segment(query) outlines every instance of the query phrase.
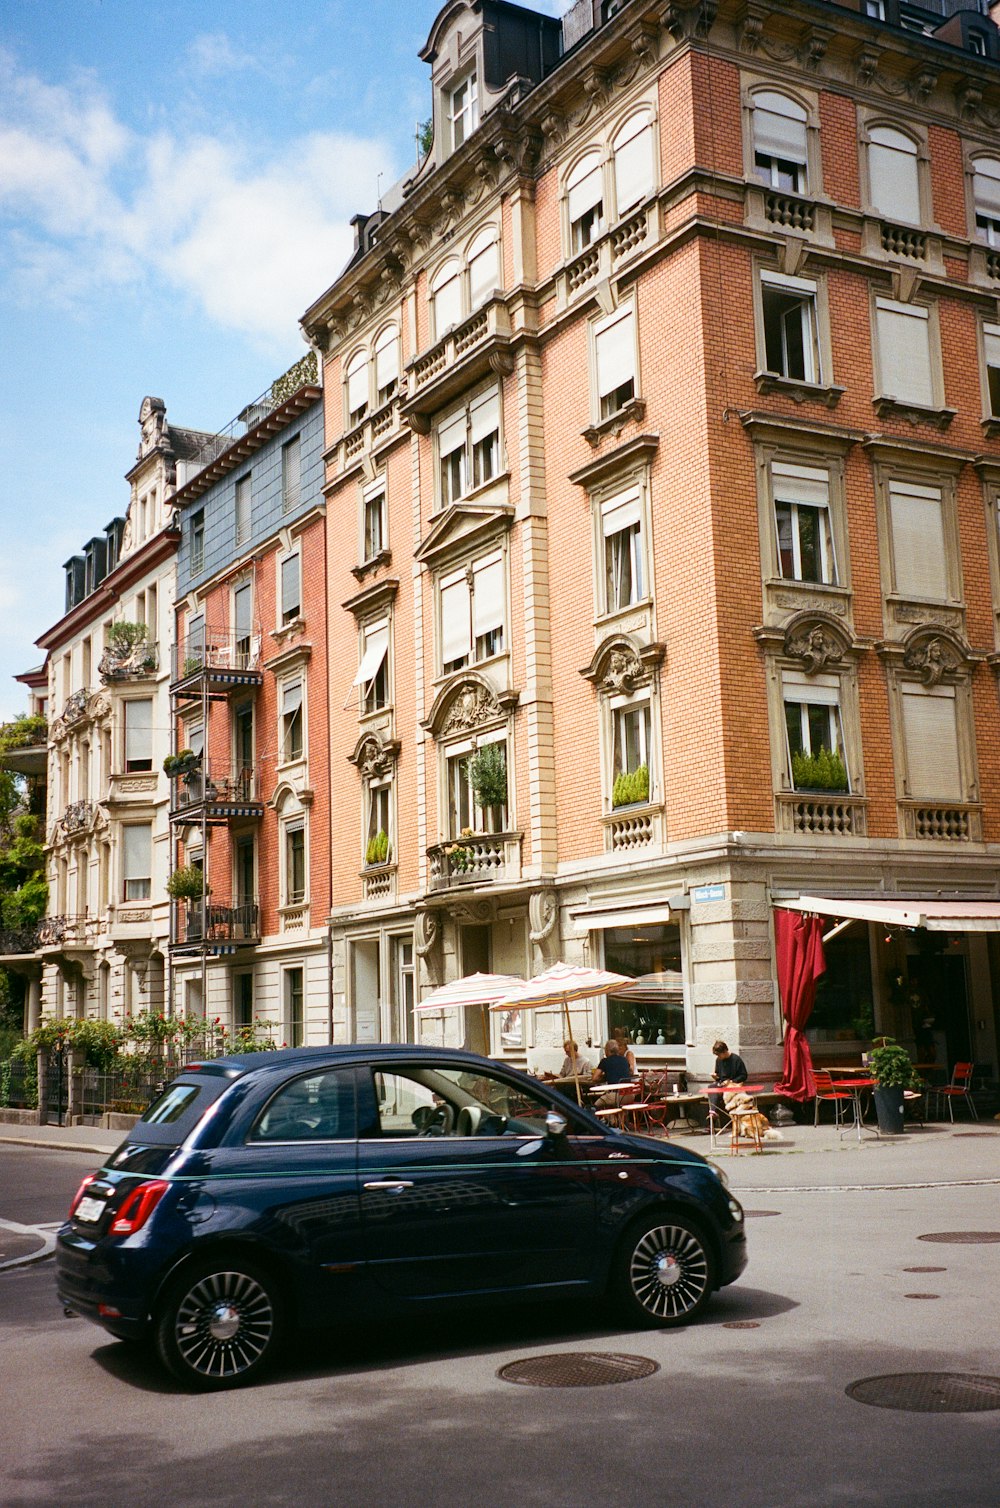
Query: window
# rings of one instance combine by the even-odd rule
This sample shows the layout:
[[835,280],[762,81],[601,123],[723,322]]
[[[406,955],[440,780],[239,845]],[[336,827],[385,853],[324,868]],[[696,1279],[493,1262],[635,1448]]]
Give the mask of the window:
[[362,558],[364,562],[375,560],[385,550],[385,491],[384,480],[380,480],[362,493]]
[[300,904],[305,900],[306,894],[305,834],[304,819],[301,818],[285,826],[285,862],[286,904],[294,905]]
[[204,550],[205,528],[204,510],[200,509],[191,515],[189,527],[189,539],[190,569],[193,574],[201,572],[204,566]]
[[964,792],[958,734],[956,688],[948,686],[929,688],[916,685],[904,685],[901,689],[902,718],[907,768],[907,790],[910,797],[940,800],[964,800]]
[[813,281],[764,271],[761,275],[761,288],[764,346],[766,369],[788,379],[814,383],[820,381],[817,333],[817,287]]
[[253,974],[245,972],[235,976],[233,983],[233,1028],[238,1032],[251,1030],[253,1026]]
[[888,488],[894,590],[901,595],[942,600],[949,600],[949,577],[942,490],[938,487],[893,480]]
[[235,892],[237,904],[240,908],[252,906],[255,902],[256,893],[255,874],[256,870],[255,855],[255,844],[252,836],[243,836],[237,839],[235,857]]
[[243,702],[234,708],[233,721],[234,764],[240,784],[241,792],[241,799],[252,799],[254,792],[254,710],[252,702]]
[[869,130],[867,155],[871,207],[888,218],[910,224],[921,224],[922,218],[918,146],[911,137],[890,127],[876,126]]
[[281,599],[281,621],[284,626],[298,619],[301,614],[301,583],[300,556],[297,552],[283,558],[280,565]]
[[986,34],[977,30],[970,29],[968,33],[968,44],[970,52],[979,56],[987,56],[987,47]]
[[470,310],[474,311],[489,299],[500,285],[501,280],[496,228],[488,225],[471,243],[467,252]]
[[252,581],[245,581],[234,590],[233,597],[234,647],[237,668],[246,668],[251,662],[253,594]]
[[396,393],[399,380],[399,337],[395,325],[388,325],[377,336],[374,345],[375,382],[376,392],[376,405],[380,407],[387,403]]
[[[311,1075],[293,1080],[275,1095],[251,1133],[251,1140],[271,1143],[330,1140],[353,1141],[357,1135],[353,1070],[347,1069]],[[300,967],[286,970],[284,977],[284,1030],[288,1046],[302,1045],[304,1040],[303,991],[303,971]]]
[[391,783],[387,780],[368,783],[366,789],[367,814],[365,852],[364,858],[367,865],[382,864],[388,862],[392,855],[390,810],[391,804]]
[[438,1062],[429,1066],[371,1073],[379,1120],[377,1137],[401,1141],[423,1135],[439,1136],[536,1139],[545,1132],[549,1103],[536,1099],[532,1093],[480,1069],[470,1070]]
[[439,593],[441,621],[441,660],[443,672],[447,674],[463,667],[473,661],[480,662],[504,651],[505,600],[503,558],[501,550],[497,550],[441,578]]
[[636,391],[635,314],[633,306],[627,305],[593,326],[598,405],[600,420],[610,418],[634,399]]
[[1000,418],[1000,325],[984,322],[983,329],[984,354],[986,377],[987,411],[992,417]]
[[651,709],[648,701],[630,701],[612,705],[612,807],[646,802],[649,798],[651,787]]
[[927,407],[935,407],[936,396],[932,370],[930,316],[927,307],[901,303],[882,297],[875,297],[875,316],[880,390],[885,396]]
[[457,839],[463,832],[482,833],[488,831],[503,832],[507,826],[507,802],[487,808],[477,802],[473,783],[474,763],[479,751],[491,744],[500,745],[506,755],[506,739],[500,738],[480,741],[478,750],[468,744],[450,753],[446,760],[449,836]]
[[572,170],[566,182],[571,253],[576,253],[585,249],[603,232],[604,204],[603,171],[600,155],[595,150],[585,155]]
[[236,542],[241,543],[249,538],[251,530],[251,475],[247,474],[236,481],[235,488],[235,524]]
[[863,0],[863,11],[866,16],[882,21],[886,20],[884,0]]
[[129,699],[124,702],[125,753],[124,766],[126,772],[152,771],[152,717],[153,699]]
[[282,511],[288,513],[297,508],[300,502],[301,484],[301,445],[300,436],[296,436],[283,445],[281,453],[282,471]]
[[389,681],[387,657],[389,636],[389,621],[384,619],[376,623],[364,626],[361,631],[361,653],[359,667],[353,685],[361,687],[362,710],[366,713],[378,710],[386,706],[389,700]]
[[600,513],[604,558],[605,596],[605,611],[613,612],[621,610],[642,599],[645,593],[641,508],[641,493],[638,488],[602,504]]
[[472,73],[453,89],[448,97],[448,115],[450,123],[451,144],[452,150],[457,150],[475,130],[479,122],[479,107],[477,74]]
[[639,1049],[643,1047],[683,1046],[685,1039],[683,981],[679,924],[666,924],[609,928],[602,933],[604,948],[604,967],[613,972],[642,980],[642,988],[624,996],[608,995],[608,1028],[624,1027],[629,1041]]
[[149,899],[151,894],[152,832],[151,823],[125,825],[122,829],[123,867],[123,898],[126,902]]
[[811,678],[799,673],[788,672],[783,677],[784,710],[789,781],[794,790],[824,790],[848,792],[849,786],[844,756],[844,745],[841,716],[839,680],[835,677],[815,676]]
[[[302,1047],[305,1040],[305,1017],[304,972],[303,967],[294,967],[284,970],[284,1004],[286,1039],[289,1047]],[[352,1087],[346,1075],[326,1075],[326,1079],[331,1079],[337,1088],[336,1104],[346,1110],[349,1105]],[[324,1091],[322,1106],[317,1089],[317,1108],[323,1110],[323,1115],[320,1119],[318,1132],[315,1128],[312,1134],[321,1134],[323,1130],[322,1120],[328,1115],[327,1096]],[[337,1135],[338,1131],[330,1129],[329,1134]]]
[[361,422],[368,412],[369,400],[369,387],[368,356],[366,350],[358,350],[348,361],[345,373],[347,417],[348,428],[353,428]]
[[774,461],[771,466],[772,489],[779,569],[784,579],[832,584],[838,580],[831,521],[829,473],[824,469]]
[[1000,247],[1000,160],[980,156],[973,164],[973,190],[976,234],[991,247]]
[[500,393],[495,387],[471,399],[463,409],[444,419],[438,427],[437,436],[441,506],[445,507],[461,499],[470,491],[482,486],[500,473]]
[[444,264],[432,278],[430,287],[435,339],[440,339],[450,327],[460,322],[463,316],[463,307],[460,265],[457,260],[453,259]]
[[642,112],[634,115],[624,123],[612,140],[617,214],[621,217],[651,194],[654,185],[653,126],[648,113]]
[[801,105],[781,93],[760,90],[753,97],[753,127],[754,169],[756,176],[771,188],[791,193],[804,193],[807,188],[807,112]]
[[281,763],[288,763],[302,758],[304,746],[303,737],[303,687],[301,679],[297,678],[283,683],[281,689]]

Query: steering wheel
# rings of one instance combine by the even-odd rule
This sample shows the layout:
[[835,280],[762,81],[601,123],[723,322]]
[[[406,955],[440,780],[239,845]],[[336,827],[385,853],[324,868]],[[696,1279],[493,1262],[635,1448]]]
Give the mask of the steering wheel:
[[427,1116],[421,1115],[421,1122],[418,1132],[418,1136],[445,1136],[451,1134],[454,1124],[454,1111],[452,1106],[446,1102],[432,1107],[423,1107],[430,1112]]

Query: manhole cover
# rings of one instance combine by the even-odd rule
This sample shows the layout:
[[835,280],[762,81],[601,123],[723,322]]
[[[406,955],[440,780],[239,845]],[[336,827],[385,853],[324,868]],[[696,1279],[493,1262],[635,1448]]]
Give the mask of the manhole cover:
[[947,1268],[939,1266],[912,1266],[902,1269],[906,1272],[916,1274],[946,1272]]
[[932,1373],[914,1373],[889,1375],[864,1379],[851,1384],[844,1391],[855,1400],[872,1406],[917,1412],[974,1412],[1000,1409],[1000,1377],[970,1374]]
[[743,1213],[745,1218],[757,1218],[778,1216],[781,1212],[773,1210],[754,1210],[744,1209]]
[[940,1295],[929,1293],[908,1293],[903,1296],[908,1299],[923,1300],[931,1300],[938,1299]]
[[522,1385],[544,1387],[591,1387],[631,1381],[649,1376],[659,1370],[659,1365],[653,1360],[639,1356],[619,1353],[584,1353],[555,1354],[517,1360],[499,1369],[497,1376],[506,1381]]
[[760,1322],[746,1320],[742,1321],[724,1322],[723,1328],[732,1329],[750,1329],[759,1328]]
[[1000,1231],[966,1231],[962,1232],[948,1232],[932,1233],[920,1235],[918,1239],[923,1241],[946,1244],[961,1244],[1000,1243]]
[[991,1131],[972,1131],[968,1132],[960,1132],[955,1134],[955,1139],[984,1138],[994,1138],[999,1134]]

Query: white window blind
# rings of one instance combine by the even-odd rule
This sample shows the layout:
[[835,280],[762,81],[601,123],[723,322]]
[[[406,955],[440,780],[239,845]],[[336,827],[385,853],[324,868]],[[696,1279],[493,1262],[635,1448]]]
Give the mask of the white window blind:
[[934,407],[935,401],[931,359],[929,310],[917,306],[902,304],[888,299],[876,298],[876,318],[881,390],[884,395],[930,407]]
[[366,352],[358,352],[349,363],[347,374],[347,399],[349,416],[366,410],[368,402],[368,361]]
[[235,487],[236,541],[241,542],[249,537],[251,525],[251,478],[249,474],[237,480]]
[[977,158],[974,165],[973,188],[976,212],[1000,221],[1000,161],[989,158]]
[[462,317],[462,297],[458,263],[452,260],[439,270],[432,285],[435,331],[435,337],[440,338],[449,327],[459,322]]
[[358,671],[353,682],[353,686],[363,686],[368,684],[377,674],[386,655],[388,646],[388,625],[384,624],[371,630],[365,635],[363,652]]
[[603,201],[603,177],[600,158],[596,151],[588,154],[576,166],[567,181],[569,218],[571,225]]
[[639,490],[635,489],[602,505],[601,514],[603,536],[607,538],[623,530],[633,527],[641,522],[641,502]]
[[125,900],[145,899],[150,896],[151,864],[151,824],[130,824],[122,827],[123,853],[124,895]]
[[598,388],[598,395],[601,399],[635,378],[634,314],[630,308],[619,313],[606,323],[595,330],[595,346]]
[[473,446],[499,429],[499,393],[493,390],[476,399],[470,406],[470,427]]
[[302,704],[302,684],[300,680],[284,684],[282,691],[282,713],[286,718],[298,711]]
[[807,112],[794,101],[782,94],[770,91],[761,91],[753,96],[753,135],[755,152],[804,165],[807,160]]
[[398,335],[395,327],[390,326],[381,332],[375,345],[376,388],[380,394],[399,380],[399,348]]
[[476,564],[474,571],[473,618],[473,632],[476,639],[503,626],[504,618],[504,599],[502,558],[498,555]]
[[940,489],[907,482],[891,482],[889,492],[894,571],[896,589],[899,593],[941,600],[949,597],[942,495]]
[[466,438],[466,421],[464,411],[442,423],[438,431],[439,455],[443,458],[464,447]]
[[907,688],[903,690],[902,701],[909,793],[911,797],[954,801],[963,799],[956,713],[957,707],[953,688]]
[[833,706],[840,707],[840,685],[838,677],[822,676],[809,677],[800,672],[785,672],[782,677],[783,697],[785,701],[799,704]]
[[468,268],[471,308],[478,308],[500,285],[499,252],[495,228],[489,227],[473,241],[468,253]]
[[890,128],[876,127],[871,129],[868,150],[869,180],[872,206],[887,217],[911,224],[921,224],[921,211],[917,147],[912,139]]
[[619,216],[647,197],[653,186],[653,140],[652,125],[648,115],[643,112],[631,117],[623,126],[614,139],[613,143],[617,207]]
[[464,573],[442,584],[440,592],[442,643],[442,663],[446,665],[469,657],[471,650],[471,636],[469,590]]
[[826,507],[829,503],[829,475],[825,470],[775,461],[772,465],[772,478],[773,494],[776,501]]
[[282,616],[286,619],[297,614],[301,605],[299,559],[298,553],[284,559],[281,564],[281,594]]
[[986,363],[988,367],[1000,367],[1000,325],[990,324],[984,324],[983,328],[984,348]]
[[252,622],[252,585],[248,583],[239,587],[234,593],[234,619],[235,637],[239,640],[250,637]]
[[124,704],[125,718],[125,752],[126,766],[134,768],[137,763],[152,761],[152,699],[144,699],[127,700]]
[[300,438],[296,436],[282,447],[282,502],[284,511],[288,511],[298,506],[300,498],[301,466],[301,453]]

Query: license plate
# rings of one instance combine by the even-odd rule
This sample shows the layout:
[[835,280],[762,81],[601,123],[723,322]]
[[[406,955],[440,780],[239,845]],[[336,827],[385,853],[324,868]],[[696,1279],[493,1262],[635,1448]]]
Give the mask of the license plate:
[[91,1196],[83,1196],[74,1213],[74,1220],[84,1223],[93,1223],[99,1220],[105,1209],[105,1200]]

